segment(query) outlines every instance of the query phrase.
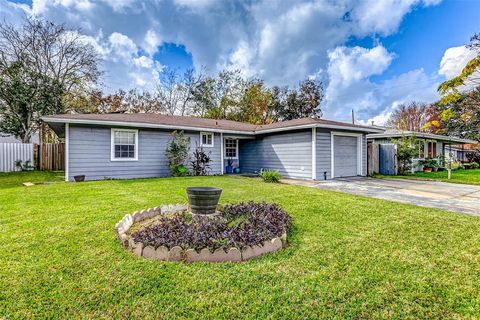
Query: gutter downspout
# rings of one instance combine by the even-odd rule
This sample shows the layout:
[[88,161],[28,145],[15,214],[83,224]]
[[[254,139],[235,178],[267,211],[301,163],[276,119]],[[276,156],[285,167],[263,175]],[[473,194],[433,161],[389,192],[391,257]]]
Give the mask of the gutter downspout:
[[220,133],[221,147],[221,173],[223,176],[224,172],[224,146],[223,133]]
[[313,127],[312,130],[311,145],[312,143],[312,180],[316,180],[317,179],[316,166],[316,127]]
[[65,123],[65,181],[69,182],[69,123]]

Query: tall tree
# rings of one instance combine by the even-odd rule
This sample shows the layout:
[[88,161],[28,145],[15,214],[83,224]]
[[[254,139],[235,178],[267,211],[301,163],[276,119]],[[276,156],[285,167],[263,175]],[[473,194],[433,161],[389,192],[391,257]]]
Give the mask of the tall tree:
[[248,85],[239,103],[239,108],[234,112],[230,118],[239,121],[255,124],[265,124],[272,123],[274,120],[272,106],[272,93],[266,88],[261,80],[253,80]]
[[64,92],[63,86],[56,80],[51,78],[44,74],[39,73],[32,70],[22,62],[13,62],[0,71],[0,131],[15,136],[25,143],[30,142],[31,136],[38,128],[41,116],[58,113],[63,110],[62,96]]
[[193,99],[195,104],[194,113],[199,116],[217,119],[232,119],[238,109],[241,100],[247,87],[247,82],[242,76],[239,70],[229,71],[231,70],[224,70],[219,73],[217,77],[207,77],[201,80],[195,87],[193,91]]
[[429,130],[425,127],[432,114],[431,108],[433,108],[425,103],[413,102],[409,103],[411,104],[402,104],[397,107],[393,112],[390,117],[387,121],[386,126],[394,128],[399,130],[403,130],[414,131],[419,132]]
[[441,125],[445,134],[480,141],[480,86],[477,86],[476,88],[468,92],[462,93],[461,97],[456,101],[452,102],[447,105],[439,104],[438,107],[441,117]]
[[171,115],[180,115],[182,116],[192,112],[195,88],[200,84],[203,78],[203,69],[196,73],[193,69],[189,69],[182,74],[181,74],[176,70],[168,70],[163,72],[160,78],[156,93],[162,106],[162,110]]
[[97,83],[101,74],[99,67],[100,58],[92,45],[83,40],[81,34],[76,30],[67,28],[63,23],[59,25],[48,21],[35,18],[26,17],[21,28],[5,22],[0,23],[0,70],[7,68],[12,62],[19,61],[32,72],[47,76],[62,85],[67,93],[73,92],[84,91]]
[[289,120],[306,117],[320,118],[322,115],[320,105],[324,97],[324,91],[322,82],[318,82],[308,79],[301,82],[298,90],[293,89],[288,92],[284,109],[279,111],[280,120]]
[[468,62],[459,75],[442,83],[438,88],[438,90],[442,97],[439,103],[446,105],[462,98],[461,88],[465,86],[475,86],[480,85],[480,34],[474,34],[471,39],[470,44],[466,45],[466,47],[475,52],[477,56]]
[[[0,71],[3,75],[4,81],[8,82],[11,75],[11,65],[17,65],[21,66],[20,72],[25,83],[31,90],[34,86],[36,89],[57,86],[62,89],[54,92],[62,94],[58,97],[63,103],[47,110],[51,113],[63,113],[69,110],[69,102],[78,95],[82,95],[96,84],[101,74],[98,67],[99,57],[93,47],[85,42],[79,32],[51,22],[30,17],[26,17],[21,27],[4,22],[0,24]],[[20,127],[12,131],[17,131],[26,137],[30,137],[32,129],[36,130],[40,125],[40,117],[34,117],[29,121],[25,122],[19,121],[15,123]],[[28,108],[38,107],[39,109],[30,111],[36,115],[45,114],[46,110],[43,106],[43,100],[37,103],[29,104]],[[17,93],[9,91],[16,96],[4,97],[2,103],[10,108],[16,108],[9,104],[18,98]],[[11,118],[7,108],[2,108],[0,115],[0,121],[6,121]],[[21,128],[21,122],[23,126],[28,123],[32,128]],[[47,81],[41,85],[39,81]],[[14,121],[9,123],[14,126]]]

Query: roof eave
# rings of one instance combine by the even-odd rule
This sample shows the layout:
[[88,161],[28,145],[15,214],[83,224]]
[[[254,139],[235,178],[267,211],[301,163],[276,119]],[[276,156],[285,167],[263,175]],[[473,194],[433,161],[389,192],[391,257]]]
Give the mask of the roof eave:
[[465,144],[474,144],[478,143],[477,141],[466,139],[452,137],[439,135],[424,133],[415,133],[409,132],[407,133],[396,133],[392,134],[384,133],[371,134],[367,135],[368,140],[369,139],[382,138],[398,138],[404,136],[411,136],[413,135],[419,138],[429,139],[433,139],[447,142],[451,142]]
[[46,116],[41,119],[48,123],[67,123],[74,124],[97,125],[117,126],[128,127],[152,128],[159,129],[174,129],[200,131],[207,131],[232,134],[240,134],[249,135],[273,133],[278,132],[314,128],[320,128],[353,131],[369,133],[374,132],[383,132],[383,130],[369,127],[350,126],[346,125],[320,124],[316,123],[268,129],[252,130],[235,130],[215,128],[196,126],[169,125],[138,122],[117,121],[103,120],[94,120],[82,119],[64,118],[50,117]]
[[223,133],[236,134],[254,135],[253,131],[234,130],[213,128],[208,127],[194,126],[170,125],[156,124],[137,122],[115,121],[99,120],[75,119],[69,118],[61,118],[43,117],[42,120],[48,123],[65,123],[74,124],[97,125],[115,126],[128,127],[151,128],[156,129],[169,129],[182,130],[203,131]]
[[262,134],[278,132],[283,131],[295,130],[299,130],[313,128],[317,128],[332,129],[352,131],[363,132],[383,132],[383,130],[373,128],[363,127],[347,126],[337,125],[321,124],[317,124],[312,124],[284,127],[268,129],[264,129],[255,131],[256,134]]

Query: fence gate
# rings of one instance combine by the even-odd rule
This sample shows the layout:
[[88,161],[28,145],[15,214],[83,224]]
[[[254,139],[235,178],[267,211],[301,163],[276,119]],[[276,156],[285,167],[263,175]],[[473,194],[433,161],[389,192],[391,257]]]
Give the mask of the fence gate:
[[17,167],[16,162],[21,160],[22,165],[26,165],[26,161],[31,166],[33,166],[34,158],[33,148],[33,144],[23,143],[0,143],[0,172],[5,172],[20,171],[21,167]]
[[40,170],[55,171],[59,171],[64,170],[65,166],[65,143],[48,143],[46,144],[42,144],[38,146],[39,150],[38,151],[38,169]]
[[379,163],[380,161],[379,168],[380,174],[385,175],[396,175],[397,171],[396,158],[396,145],[392,144],[379,144]]

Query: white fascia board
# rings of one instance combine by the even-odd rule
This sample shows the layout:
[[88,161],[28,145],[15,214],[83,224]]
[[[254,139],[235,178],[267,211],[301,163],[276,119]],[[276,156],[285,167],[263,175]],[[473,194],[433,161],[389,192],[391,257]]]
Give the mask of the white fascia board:
[[467,144],[475,144],[479,142],[472,140],[446,136],[432,134],[426,133],[413,133],[409,132],[404,134],[396,133],[390,133],[371,134],[367,135],[367,139],[371,139],[392,138],[400,138],[403,136],[414,136],[418,138],[438,140],[440,141],[453,142]]
[[310,124],[306,125],[303,125],[287,127],[270,129],[267,129],[255,131],[256,134],[260,134],[277,132],[282,131],[297,130],[314,128],[327,129],[332,129],[349,131],[366,132],[383,132],[383,130],[377,129],[366,128],[358,127],[353,127],[336,125],[320,124]]
[[152,124],[137,122],[112,121],[79,119],[59,118],[55,118],[43,117],[42,120],[46,122],[59,123],[81,124],[90,125],[121,126],[129,127],[150,128],[165,129],[184,130],[199,131],[216,132],[230,134],[252,135],[286,131],[307,129],[316,128],[333,129],[349,131],[366,132],[383,132],[383,130],[372,128],[354,127],[337,125],[321,124],[311,124],[294,126],[260,130],[254,131],[243,131],[223,129],[219,129],[204,127],[196,127],[173,125]]
[[162,129],[182,130],[199,131],[210,132],[229,133],[233,134],[254,135],[253,131],[242,131],[223,129],[217,129],[205,127],[195,127],[175,125],[170,125],[154,124],[134,122],[112,121],[95,120],[77,119],[72,119],[64,118],[66,119],[42,117],[42,120],[46,122],[59,123],[79,124],[92,125],[118,126],[127,127],[149,128]]

